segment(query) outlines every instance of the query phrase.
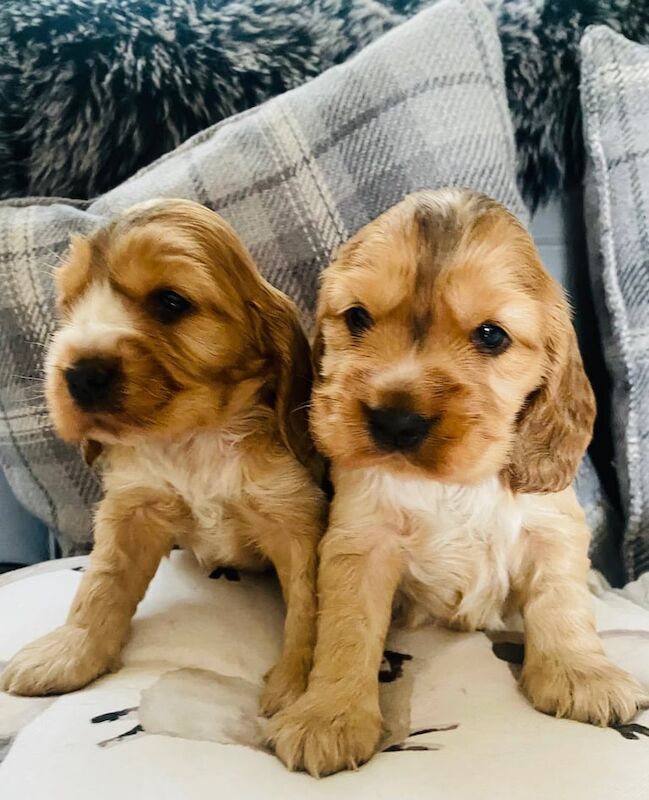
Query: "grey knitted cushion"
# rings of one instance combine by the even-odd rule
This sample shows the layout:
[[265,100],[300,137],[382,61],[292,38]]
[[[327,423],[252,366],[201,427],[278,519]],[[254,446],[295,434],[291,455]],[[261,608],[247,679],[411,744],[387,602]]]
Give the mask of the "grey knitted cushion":
[[[99,494],[96,480],[73,449],[55,439],[36,378],[41,374],[44,346],[54,327],[51,270],[57,265],[73,231],[90,231],[118,211],[150,197],[179,196],[200,201],[221,212],[242,236],[266,277],[296,300],[308,326],[315,302],[318,274],[335,248],[357,229],[412,190],[449,184],[468,185],[493,195],[525,219],[525,211],[516,187],[513,136],[505,98],[500,47],[491,15],[478,0],[445,0],[382,38],[345,65],[334,68],[308,84],[205,131],[103,197],[84,206],[50,200],[0,204],[0,422],[0,458],[13,489],[27,507],[57,531],[64,553],[76,552],[91,540],[90,507]],[[583,484],[601,536],[601,505],[597,479],[585,467]]]
[[586,212],[593,288],[605,344],[605,354],[613,383],[613,421],[617,464],[626,516],[624,559],[629,578],[633,578],[649,568],[649,47],[632,43],[605,26],[591,27],[582,40],[582,103],[587,153]]

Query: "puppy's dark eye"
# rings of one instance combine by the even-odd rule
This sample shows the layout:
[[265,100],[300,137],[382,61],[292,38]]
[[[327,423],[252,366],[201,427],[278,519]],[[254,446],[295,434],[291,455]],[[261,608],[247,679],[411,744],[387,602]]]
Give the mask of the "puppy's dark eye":
[[471,336],[471,340],[478,350],[484,353],[492,355],[498,355],[508,348],[511,343],[511,340],[507,333],[500,327],[491,323],[485,322],[478,326],[473,332]]
[[357,336],[372,326],[374,321],[368,311],[363,306],[353,306],[345,311],[344,316],[348,329],[353,336]]
[[192,303],[176,291],[169,289],[164,289],[154,292],[149,298],[148,303],[152,314],[160,321],[166,324],[172,323],[178,320],[192,309]]

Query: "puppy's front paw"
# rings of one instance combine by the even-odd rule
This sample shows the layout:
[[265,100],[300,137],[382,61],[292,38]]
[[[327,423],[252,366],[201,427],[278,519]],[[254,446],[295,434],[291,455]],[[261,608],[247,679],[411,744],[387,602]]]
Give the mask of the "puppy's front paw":
[[260,709],[263,715],[269,717],[292,704],[305,692],[307,684],[310,665],[310,659],[296,658],[287,658],[279,661],[265,676],[265,686],[261,696]]
[[545,713],[602,726],[630,721],[640,709],[649,706],[649,693],[631,676],[608,661],[604,655],[596,654],[578,658],[569,657],[565,660],[538,661],[524,666],[521,677],[521,686],[535,707]]
[[12,658],[0,676],[0,689],[15,694],[27,696],[38,696],[70,692],[83,687],[109,669],[110,661],[105,651],[86,629],[71,625],[65,625],[27,645]]
[[381,733],[381,716],[378,708],[367,708],[356,702],[337,703],[334,698],[322,697],[307,691],[296,703],[277,714],[268,724],[267,737],[277,756],[292,770],[305,770],[317,778],[346,769],[354,769],[370,759],[375,752]]

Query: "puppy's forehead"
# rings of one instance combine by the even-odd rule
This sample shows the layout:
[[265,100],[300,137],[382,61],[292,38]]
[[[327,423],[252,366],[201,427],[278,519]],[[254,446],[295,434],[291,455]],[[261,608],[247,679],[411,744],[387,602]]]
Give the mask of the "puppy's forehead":
[[88,238],[73,238],[67,260],[59,272],[57,282],[60,302],[65,306],[73,303],[86,292],[90,285],[98,282],[110,284],[114,289],[134,298],[141,297],[158,288],[167,287],[187,292],[194,296],[210,296],[214,291],[214,276],[208,268],[204,254],[191,237],[160,222],[132,218],[131,220],[121,220],[97,231]]
[[386,313],[405,301],[421,305],[431,301],[433,290],[441,275],[451,272],[480,272],[485,260],[499,249],[502,257],[510,244],[505,230],[514,223],[513,219],[493,201],[481,195],[459,190],[442,190],[411,195],[364,228],[342,252],[341,257],[334,267],[337,287],[333,290],[342,304],[349,303],[349,294],[358,294],[358,302],[365,302],[377,313]]
[[432,297],[435,284],[441,272],[449,267],[467,230],[468,222],[463,217],[464,208],[456,202],[441,202],[434,204],[424,198],[418,199],[413,212],[413,232],[416,254],[412,267],[414,271],[410,296],[410,322],[413,338],[417,341],[422,341],[428,333],[433,321]]
[[104,255],[111,279],[130,285],[135,289],[137,284],[151,284],[155,285],[164,284],[174,285],[178,280],[186,280],[190,277],[198,281],[209,278],[205,255],[194,239],[183,231],[172,229],[162,222],[152,221],[115,229]]

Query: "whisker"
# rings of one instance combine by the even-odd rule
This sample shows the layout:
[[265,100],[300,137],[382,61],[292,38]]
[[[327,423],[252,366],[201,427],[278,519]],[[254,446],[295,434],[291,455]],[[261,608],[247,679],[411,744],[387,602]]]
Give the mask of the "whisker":
[[43,394],[38,394],[32,395],[27,392],[23,398],[23,402],[29,404],[35,405],[44,409],[46,405],[46,398]]
[[45,379],[44,376],[25,375],[15,374],[11,374],[11,377],[20,380],[39,382],[43,383]]
[[297,406],[293,409],[292,409],[290,413],[295,413],[302,410],[306,410],[310,409],[311,405],[310,401],[308,401],[304,403]]

